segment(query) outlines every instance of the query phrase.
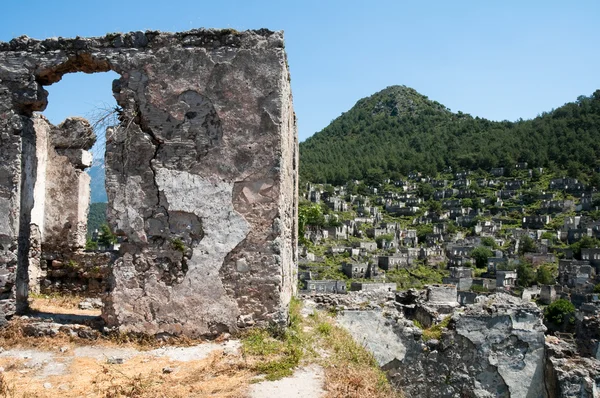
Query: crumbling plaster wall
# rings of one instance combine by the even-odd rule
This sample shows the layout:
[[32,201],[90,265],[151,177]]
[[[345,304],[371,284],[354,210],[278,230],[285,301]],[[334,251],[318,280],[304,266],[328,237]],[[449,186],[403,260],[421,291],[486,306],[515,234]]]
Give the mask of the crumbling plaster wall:
[[[29,234],[22,225],[30,223],[31,205],[17,189],[24,184],[24,143],[32,111],[44,109],[47,99],[43,85],[54,83],[65,73],[82,71],[87,73],[112,70],[122,76],[112,87],[121,110],[121,124],[107,132],[106,184],[109,200],[108,213],[110,225],[126,239],[113,269],[103,315],[107,324],[125,331],[198,335],[214,334],[260,323],[286,321],[289,301],[296,286],[296,231],[298,146],[289,77],[282,32],[265,31],[196,30],[182,33],[139,32],[91,38],[33,40],[23,36],[0,46],[0,158],[0,211],[0,235],[2,255],[0,269],[13,270],[19,258],[18,281],[27,280],[27,267],[15,247],[17,239],[23,239],[17,247],[27,250]],[[22,303],[27,293],[17,282],[16,300]]]

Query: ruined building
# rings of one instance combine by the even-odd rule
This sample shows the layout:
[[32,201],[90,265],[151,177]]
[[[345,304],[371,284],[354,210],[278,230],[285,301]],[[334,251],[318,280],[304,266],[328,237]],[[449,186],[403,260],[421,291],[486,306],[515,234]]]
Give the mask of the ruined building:
[[44,87],[59,81],[65,73],[114,71],[121,76],[111,87],[120,109],[120,124],[107,130],[106,165],[106,186],[108,197],[108,224],[123,239],[118,257],[112,266],[104,301],[103,318],[108,326],[132,332],[182,334],[193,336],[216,334],[257,324],[286,322],[288,305],[296,285],[296,235],[298,146],[290,83],[282,32],[265,31],[197,30],[174,34],[150,31],[91,38],[33,40],[25,36],[0,45],[0,307],[5,316],[26,310],[30,283],[35,289],[43,261],[52,260],[43,251],[58,252],[78,250],[83,246],[90,183],[83,169],[89,165],[89,150],[95,139],[87,121],[73,117],[55,127],[34,112],[44,110],[48,100]]

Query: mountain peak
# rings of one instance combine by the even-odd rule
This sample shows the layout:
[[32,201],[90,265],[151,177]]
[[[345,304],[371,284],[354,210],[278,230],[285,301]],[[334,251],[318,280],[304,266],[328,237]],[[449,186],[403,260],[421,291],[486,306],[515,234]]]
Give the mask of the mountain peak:
[[421,94],[414,89],[403,85],[392,85],[368,97],[362,99],[357,102],[356,106],[369,108],[375,114],[383,114],[400,117],[407,116],[418,116],[424,112],[429,113],[451,113],[448,109],[438,102],[429,100],[427,96]]

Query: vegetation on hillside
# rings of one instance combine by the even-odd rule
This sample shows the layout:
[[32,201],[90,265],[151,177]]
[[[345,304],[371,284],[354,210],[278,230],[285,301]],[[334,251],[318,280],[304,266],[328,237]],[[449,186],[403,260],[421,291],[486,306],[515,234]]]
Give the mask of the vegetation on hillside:
[[106,224],[106,213],[107,203],[92,203],[89,209],[87,231],[88,237],[91,237],[92,233],[96,230],[100,230],[102,225]]
[[341,184],[351,179],[356,179],[374,182],[386,177],[394,179],[415,170],[432,176],[450,167],[454,170],[488,170],[494,167],[511,166],[507,172],[513,172],[516,162],[527,162],[530,167],[543,167],[558,170],[600,187],[600,176],[596,173],[598,162],[596,155],[600,150],[600,89],[589,96],[581,96],[573,102],[529,120],[495,122],[460,112],[454,113],[442,105],[405,86],[391,86],[369,97],[359,100],[353,108],[336,119],[324,129],[300,144],[300,174],[305,181]]

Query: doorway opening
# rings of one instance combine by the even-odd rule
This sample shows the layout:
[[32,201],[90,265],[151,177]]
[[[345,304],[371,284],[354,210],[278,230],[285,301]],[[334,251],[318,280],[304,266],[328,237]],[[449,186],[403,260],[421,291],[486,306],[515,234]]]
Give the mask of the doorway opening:
[[107,197],[105,187],[105,172],[104,161],[106,146],[106,128],[118,125],[119,108],[108,87],[120,76],[111,71],[89,74],[79,72],[65,74],[59,82],[44,87],[48,92],[48,106],[43,112],[34,114],[32,118],[35,134],[36,177],[33,192],[34,202],[31,214],[31,243],[28,269],[29,295],[31,309],[54,319],[62,314],[69,323],[73,321],[72,316],[95,317],[99,315],[102,302],[100,297],[106,289],[106,277],[110,266],[114,260],[116,241],[106,223]]

